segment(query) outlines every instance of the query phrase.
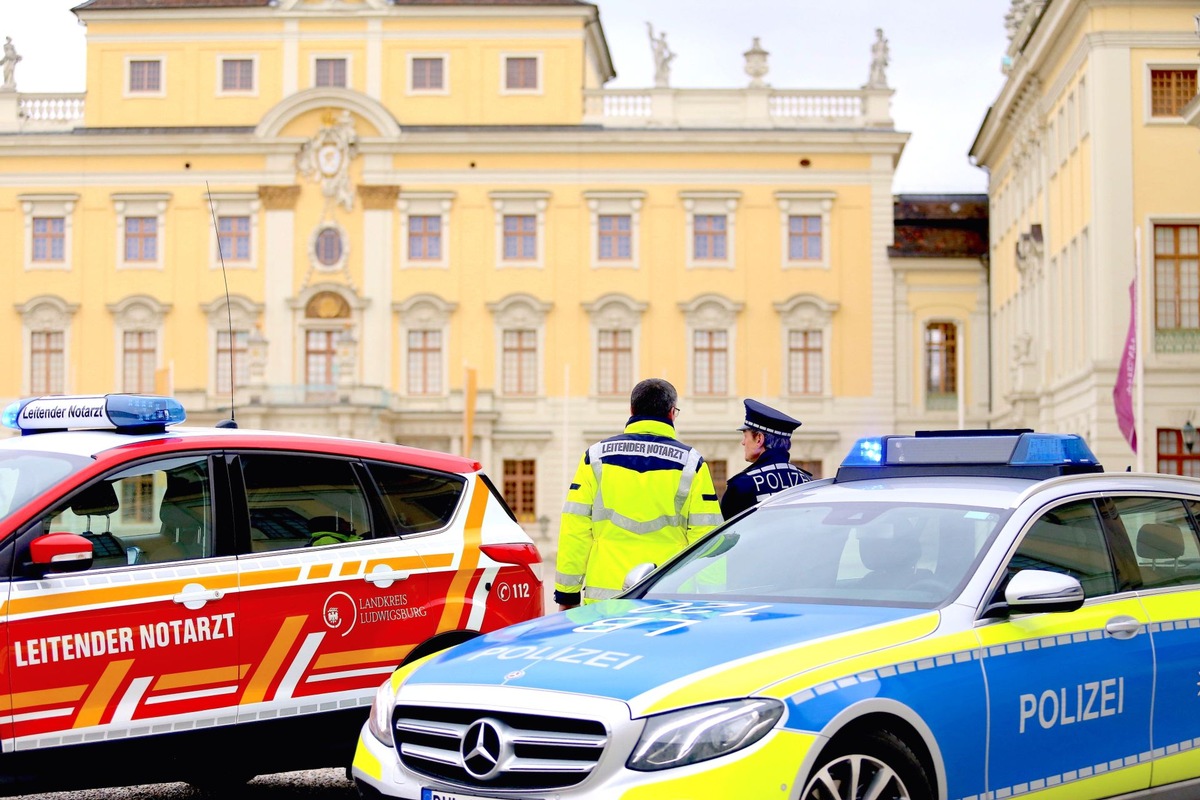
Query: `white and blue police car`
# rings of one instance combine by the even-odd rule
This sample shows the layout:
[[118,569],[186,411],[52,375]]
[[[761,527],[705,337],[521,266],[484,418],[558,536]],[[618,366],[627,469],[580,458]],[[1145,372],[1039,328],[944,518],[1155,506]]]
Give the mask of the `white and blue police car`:
[[620,597],[503,629],[397,670],[378,692],[351,769],[362,795],[432,800],[614,798],[779,798],[783,800],[979,800],[1018,797],[1086,798],[1184,796],[1200,786],[1200,479],[1104,471],[1081,438],[1021,430],[890,436],[858,442],[833,479],[803,485],[766,500],[641,579]]

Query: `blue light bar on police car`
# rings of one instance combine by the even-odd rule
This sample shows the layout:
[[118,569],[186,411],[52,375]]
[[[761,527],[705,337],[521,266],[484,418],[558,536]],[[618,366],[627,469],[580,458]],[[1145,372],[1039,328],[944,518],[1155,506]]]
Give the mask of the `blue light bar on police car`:
[[1050,434],[1021,430],[998,430],[994,431],[927,431],[911,435],[894,435],[859,439],[843,461],[837,479],[846,480],[905,475],[1027,475],[1035,472],[1045,475],[1103,471],[1098,460],[1081,437],[1073,434]]
[[95,396],[58,396],[34,398],[17,401],[6,407],[0,420],[4,426],[30,433],[53,430],[82,429],[131,430],[162,429],[166,426],[183,422],[187,418],[182,406],[176,399],[148,395],[111,394]]

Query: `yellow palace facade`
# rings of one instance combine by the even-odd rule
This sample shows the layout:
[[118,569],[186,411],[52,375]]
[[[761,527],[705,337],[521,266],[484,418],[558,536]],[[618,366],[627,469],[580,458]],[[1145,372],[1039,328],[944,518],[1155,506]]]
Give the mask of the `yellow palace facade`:
[[0,311],[0,335],[21,345],[0,350],[0,400],[35,394],[165,390],[183,401],[193,424],[235,416],[241,426],[328,433],[469,453],[484,463],[530,530],[549,538],[574,464],[586,445],[623,427],[631,386],[642,377],[664,376],[681,390],[679,437],[700,448],[720,478],[741,470],[742,398],[755,397],[802,419],[792,457],[828,475],[857,436],[934,427],[984,427],[987,419],[987,314],[984,266],[979,259],[895,247],[892,177],[908,135],[895,129],[882,65],[863,88],[781,90],[766,84],[766,53],[756,43],[745,54],[749,85],[739,89],[672,89],[665,60],[651,89],[606,90],[614,73],[597,6],[572,0],[472,3],[375,0],[89,0],[74,10],[87,29],[87,94],[23,95],[15,85],[0,90],[0,270],[9,305]]
[[[1015,3],[1008,19],[1007,80],[981,127],[971,153],[990,174],[992,368],[993,419],[996,426],[1075,431],[1084,435],[1107,468],[1200,475],[1200,447],[1196,447],[1200,354],[1200,178],[1197,87],[1199,39],[1196,7],[1171,0],[1035,0]],[[1120,427],[1114,405],[1114,387],[1123,383],[1130,424]],[[1131,304],[1130,286],[1137,280],[1137,304]],[[1139,447],[1135,455],[1130,440],[1135,433]]]

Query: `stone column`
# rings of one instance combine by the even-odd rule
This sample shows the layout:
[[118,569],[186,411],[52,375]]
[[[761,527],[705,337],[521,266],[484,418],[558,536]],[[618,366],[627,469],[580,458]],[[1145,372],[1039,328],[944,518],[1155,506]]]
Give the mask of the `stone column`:
[[289,386],[297,382],[293,373],[297,332],[289,300],[294,293],[296,266],[293,260],[296,251],[295,232],[295,209],[300,193],[299,185],[271,186],[259,186],[259,195],[265,214],[265,261],[263,273],[263,334],[271,346],[265,370],[265,381],[270,386]]
[[394,232],[394,220],[400,189],[399,185],[360,185],[357,190],[364,207],[363,273],[363,296],[374,300],[363,312],[362,331],[362,384],[369,386],[378,386],[390,392],[393,384],[391,373],[394,352],[392,319],[393,255],[395,251]]

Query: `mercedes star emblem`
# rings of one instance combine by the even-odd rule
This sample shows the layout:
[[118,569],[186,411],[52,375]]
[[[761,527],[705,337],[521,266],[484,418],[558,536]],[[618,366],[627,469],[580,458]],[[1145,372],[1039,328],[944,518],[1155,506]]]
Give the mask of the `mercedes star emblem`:
[[473,777],[480,780],[488,780],[499,774],[502,758],[508,745],[502,729],[502,723],[490,718],[482,718],[471,724],[463,738],[460,749],[464,768]]

